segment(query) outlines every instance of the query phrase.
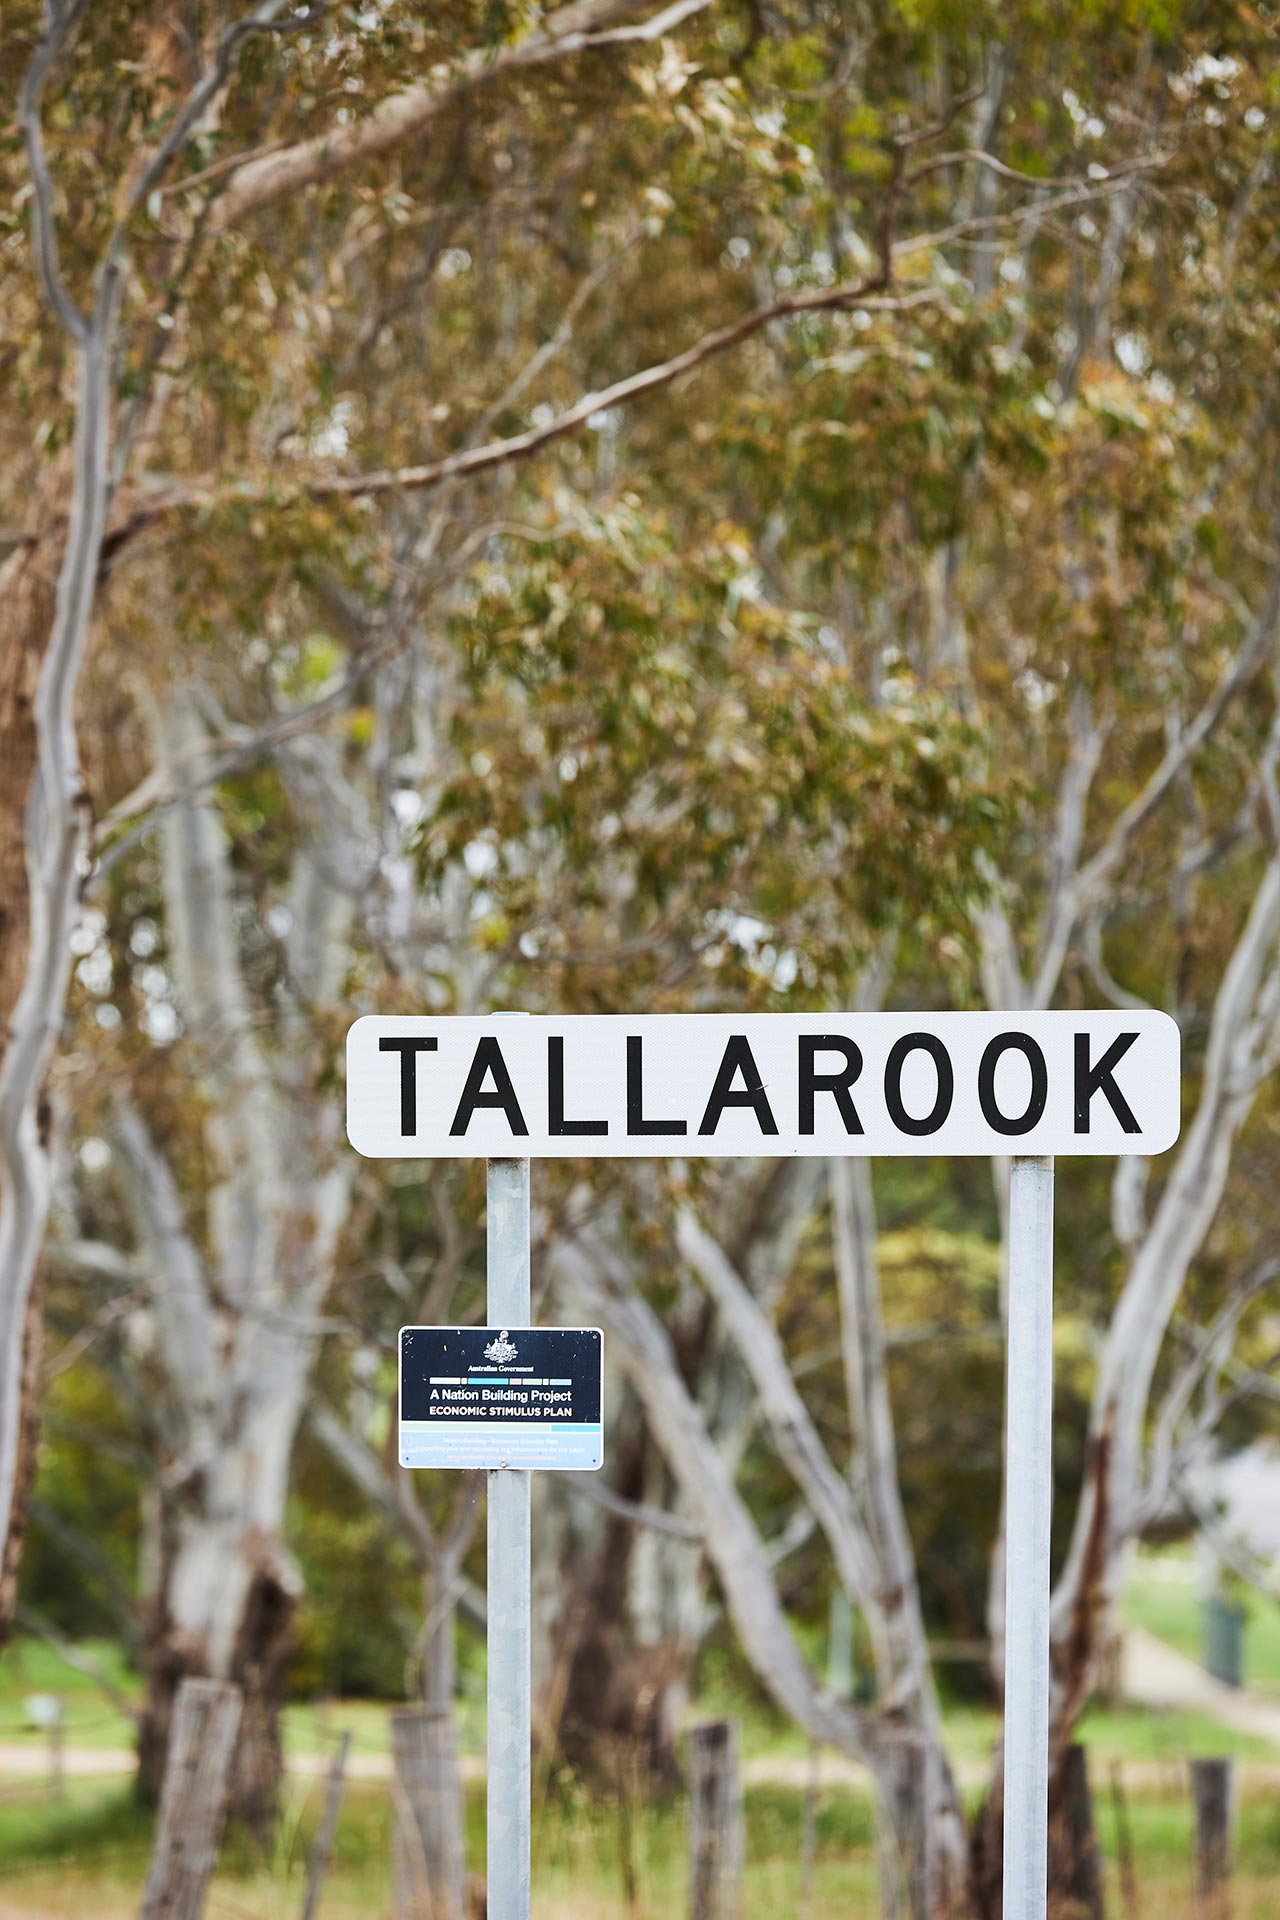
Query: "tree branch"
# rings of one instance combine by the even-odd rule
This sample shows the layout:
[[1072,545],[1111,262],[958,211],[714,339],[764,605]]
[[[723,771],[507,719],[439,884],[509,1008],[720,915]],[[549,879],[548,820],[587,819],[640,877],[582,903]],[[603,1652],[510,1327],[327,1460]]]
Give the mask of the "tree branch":
[[38,1496],[33,1495],[30,1504],[31,1517],[68,1556],[82,1567],[97,1586],[103,1603],[121,1631],[126,1645],[133,1650],[137,1647],[139,1637],[137,1612],[132,1597],[109,1560],[94,1541]]
[[1037,1008],[1047,1007],[1056,991],[1077,917],[1074,895],[1075,880],[1084,837],[1089,797],[1108,733],[1106,726],[1095,721],[1088,691],[1081,684],[1072,696],[1069,752],[1059,794],[1048,905],[1042,923],[1032,1005]]
[[186,1229],[181,1199],[170,1168],[136,1108],[122,1096],[115,1101],[113,1134],[118,1148],[123,1195],[142,1253],[141,1265],[151,1288],[161,1326],[160,1348],[171,1368],[182,1373],[182,1403],[195,1411],[198,1426],[212,1433],[218,1404],[217,1327],[201,1257]]
[[51,70],[86,9],[89,0],[77,0],[63,12],[46,0],[45,12],[46,30],[25,75],[19,99],[19,122],[25,142],[33,187],[32,226],[35,255],[47,298],[62,327],[75,342],[83,344],[88,337],[89,323],[69,296],[61,275],[53,187],[43,140],[41,109],[44,88]]
[[1202,1530],[1208,1537],[1221,1560],[1247,1584],[1255,1588],[1280,1605],[1280,1584],[1272,1568],[1265,1563],[1242,1542],[1231,1537],[1222,1526],[1218,1515],[1209,1504],[1200,1499],[1184,1474],[1179,1480],[1179,1490],[1188,1508]]
[[1171,741],[1156,769],[1114,823],[1101,847],[1081,869],[1074,892],[1076,917],[1097,898],[1114,873],[1131,842],[1198,751],[1211,736],[1234,696],[1246,686],[1266,659],[1280,619],[1280,563],[1274,567],[1261,605],[1253,615],[1245,639],[1190,725]]
[[793,1636],[782,1609],[773,1576],[756,1527],[683,1382],[665,1329],[642,1300],[611,1281],[581,1247],[560,1241],[548,1256],[567,1292],[611,1331],[623,1366],[644,1409],[649,1427],[700,1523],[730,1618],[755,1668],[781,1707],[815,1737],[852,1757],[874,1763],[879,1740],[874,1719],[820,1689]]
[[889,1399],[876,1244],[874,1200],[868,1161],[841,1157],[828,1164],[844,1365],[856,1447],[855,1472],[881,1578],[877,1601],[884,1620],[894,1699],[940,1739],[941,1727],[918,1588],[915,1560],[901,1500],[892,1407]]
[[349,475],[322,475],[281,486],[229,487],[203,486],[176,490],[137,505],[110,529],[105,551],[111,556],[137,534],[177,511],[269,501],[278,506],[297,500],[357,499],[386,493],[431,490],[455,478],[483,473],[527,458],[586,425],[597,414],[673,384],[709,360],[757,334],[775,321],[810,313],[857,310],[894,313],[944,303],[945,295],[930,287],[900,296],[878,296],[883,277],[878,273],[860,282],[841,287],[810,290],[769,303],[705,334],[680,353],[583,397],[544,425],[474,447],[468,447],[430,463]]
[[[450,72],[382,99],[367,115],[348,124],[329,128],[282,150],[248,159],[238,170],[215,210],[214,225],[223,230],[237,226],[253,213],[360,164],[425,131],[442,114],[480,86],[487,86],[505,77],[610,43],[610,30],[638,9],[637,0],[571,0],[571,4],[535,17],[536,24],[522,39],[507,45],[474,49]],[[683,0],[659,13],[636,37],[651,37],[703,9],[711,0]]]
[[[742,343],[779,321],[815,313],[858,310],[875,313],[900,313],[926,306],[946,306],[946,295],[940,288],[922,287],[899,295],[889,291],[896,261],[911,252],[931,250],[973,231],[1002,227],[1025,215],[1017,212],[962,221],[951,228],[894,242],[873,273],[853,284],[807,290],[775,300],[701,336],[682,352],[586,396],[542,426],[477,446],[467,446],[434,462],[350,475],[319,475],[285,484],[219,487],[215,483],[181,487],[136,504],[108,529],[102,556],[109,561],[133,538],[172,514],[192,509],[211,510],[221,505],[267,503],[282,507],[295,500],[339,500],[435,489],[452,480],[486,472],[523,460],[585,426],[597,414],[671,385],[714,357]],[[1076,188],[1045,203],[1039,211],[1104,197],[1107,187]],[[288,155],[274,155],[261,163],[268,166]]]
[[227,27],[221,35],[210,68],[189,95],[130,188],[104,254],[104,268],[110,269],[121,255],[130,218],[160,182],[171,163],[231,77],[236,55],[244,41],[257,33],[295,30],[315,23],[308,14],[289,22],[280,23],[277,18],[289,0],[261,0],[261,4],[245,17]]
[[[1175,1437],[1196,1391],[1225,1345],[1230,1345],[1247,1306],[1280,1275],[1280,1259],[1272,1257],[1246,1277],[1209,1326],[1198,1333],[1190,1355],[1174,1377],[1160,1406],[1151,1445],[1151,1468],[1133,1525],[1137,1533],[1157,1515],[1177,1474],[1180,1449],[1175,1450]],[[1221,1407],[1214,1410],[1211,1427],[1221,1418]],[[1200,1441],[1208,1429],[1198,1430],[1195,1439]]]
[[626,1499],[599,1481],[594,1474],[572,1473],[565,1477],[573,1491],[605,1511],[635,1526],[659,1532],[693,1544],[702,1544],[704,1536],[701,1528],[659,1508]]
[[[161,851],[171,959],[182,1016],[201,1049],[211,1094],[207,1123],[222,1173],[210,1196],[210,1223],[219,1269],[232,1289],[243,1276],[260,1277],[267,1294],[278,1287],[276,1255],[283,1196],[287,1189],[283,1116],[274,1081],[260,1044],[241,969],[227,844],[221,821],[207,801],[188,797],[165,817]],[[204,733],[187,690],[151,707],[157,759],[167,770],[176,756],[190,757]]]
[[[1234,1140],[1254,1100],[1257,1086],[1250,1073],[1251,1021],[1267,983],[1280,921],[1280,853],[1265,868],[1215,996],[1199,1100],[1144,1238],[1135,1252],[1107,1334],[1097,1374],[1090,1417],[1091,1457],[1105,1462],[1105,1486],[1089,1478],[1077,1510],[1069,1554],[1054,1593],[1052,1619],[1055,1641],[1067,1630],[1079,1604],[1094,1612],[1094,1597],[1081,1593],[1096,1554],[1095,1525],[1098,1514],[1105,1511],[1108,1539],[1119,1543],[1129,1537],[1138,1490],[1142,1426],[1158,1355],[1185,1278],[1213,1223],[1227,1179]],[[1103,1578],[1113,1590],[1120,1574],[1119,1555],[1109,1554]]]
[[874,1550],[849,1486],[833,1466],[792,1379],[779,1338],[722,1249],[687,1208],[677,1218],[676,1238],[680,1253],[715,1302],[741,1358],[756,1386],[778,1451],[815,1514],[831,1548],[847,1591],[874,1617],[879,1618],[879,1571]]
[[395,1524],[403,1529],[416,1557],[424,1568],[434,1567],[441,1553],[440,1541],[424,1509],[412,1497],[407,1503],[399,1497],[393,1478],[380,1457],[355,1430],[321,1402],[310,1407],[307,1414],[312,1431],[357,1488]]
[[[275,718],[256,730],[234,728],[216,737],[199,733],[158,762],[137,786],[95,822],[92,846],[99,851],[86,891],[105,875],[167,811],[191,800],[268,753],[349,710],[350,697],[364,676],[406,645],[405,635],[398,631],[358,657],[330,689],[308,705]],[[114,842],[110,836],[127,827]]]

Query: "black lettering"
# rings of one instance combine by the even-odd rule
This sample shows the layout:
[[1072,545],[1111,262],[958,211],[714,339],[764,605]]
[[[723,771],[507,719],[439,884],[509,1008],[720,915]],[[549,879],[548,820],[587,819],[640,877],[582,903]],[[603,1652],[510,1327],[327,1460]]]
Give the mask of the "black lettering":
[[608,1122],[601,1120],[566,1120],[564,1113],[564,1041],[562,1037],[554,1036],[548,1038],[548,1086],[549,1132],[554,1136],[602,1136],[608,1134]]
[[[891,1048],[885,1068],[885,1099],[891,1119],[899,1130],[915,1137],[923,1137],[938,1132],[950,1112],[954,1094],[954,1072],[946,1049],[937,1037],[925,1032],[914,1032],[901,1037]],[[906,1059],[916,1050],[926,1051],[934,1061],[938,1085],[934,1106],[928,1115],[918,1119],[908,1113],[903,1103],[901,1086],[902,1072]]]
[[642,1040],[640,1036],[628,1036],[626,1043],[626,1089],[627,1131],[630,1136],[683,1135],[687,1133],[687,1123],[682,1121],[647,1120],[643,1117]]
[[1119,1035],[1095,1066],[1090,1065],[1090,1045],[1088,1033],[1077,1033],[1074,1037],[1075,1088],[1075,1134],[1087,1134],[1090,1129],[1090,1109],[1092,1098],[1099,1091],[1103,1093],[1126,1134],[1140,1133],[1140,1126],[1114,1079],[1114,1069],[1140,1035],[1135,1031]]
[[438,1041],[433,1038],[396,1038],[379,1039],[379,1051],[388,1053],[399,1052],[401,1056],[400,1073],[401,1118],[400,1131],[404,1137],[416,1137],[417,1082],[416,1075],[417,1053],[438,1051]]
[[[1048,1098],[1048,1074],[1042,1051],[1032,1037],[1019,1031],[996,1036],[985,1049],[979,1066],[978,1085],[979,1101],[983,1115],[993,1129],[1007,1137],[1029,1133],[1042,1117]],[[1002,1114],[995,1099],[995,1076],[997,1065],[1003,1054],[1011,1050],[1021,1051],[1031,1068],[1031,1089],[1027,1107],[1021,1116],[1011,1119]]]
[[[777,1136],[778,1127],[770,1106],[758,1068],[745,1035],[731,1035],[727,1042],[717,1076],[699,1130],[700,1136],[713,1135],[726,1107],[749,1107],[754,1110],[762,1135]],[[743,1086],[735,1089],[732,1082],[739,1073],[743,1078]]]
[[[799,1133],[812,1136],[815,1131],[815,1097],[818,1092],[830,1092],[834,1097],[847,1134],[858,1135],[864,1132],[850,1090],[860,1075],[863,1067],[863,1056],[858,1046],[846,1037],[832,1034],[802,1034],[799,1040]],[[820,1073],[815,1070],[815,1058],[821,1052],[839,1053],[843,1058],[843,1068]]]
[[[527,1136],[528,1131],[497,1039],[490,1036],[479,1040],[457,1110],[449,1132],[454,1137],[465,1135],[475,1111],[479,1108],[504,1110],[513,1136]],[[487,1075],[492,1075],[494,1086],[486,1091],[483,1083]]]

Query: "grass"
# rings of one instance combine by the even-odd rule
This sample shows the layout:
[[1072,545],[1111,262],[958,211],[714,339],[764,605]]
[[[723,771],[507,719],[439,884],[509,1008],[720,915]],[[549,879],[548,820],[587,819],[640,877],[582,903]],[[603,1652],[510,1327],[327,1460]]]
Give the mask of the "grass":
[[[1204,1605],[1195,1557],[1190,1547],[1176,1546],[1156,1551],[1142,1551],[1136,1556],[1124,1598],[1123,1612],[1126,1622],[1141,1626],[1199,1664],[1204,1659]],[[1244,1678],[1247,1686],[1280,1694],[1280,1605],[1260,1594],[1249,1598],[1244,1636]]]
[[[39,1641],[20,1637],[0,1655],[0,1746],[29,1750],[33,1775],[47,1770],[48,1735],[29,1721],[23,1703],[34,1694],[55,1693],[63,1701],[65,1745],[92,1750],[132,1748],[133,1723],[88,1676],[69,1666],[55,1650]],[[1085,1716],[1080,1736],[1100,1760],[1170,1761],[1205,1755],[1229,1755],[1243,1760],[1272,1758],[1276,1750],[1257,1737],[1236,1731],[1203,1712],[1096,1707]],[[350,1729],[356,1755],[386,1755],[389,1751],[389,1706],[379,1701],[345,1700],[294,1703],[285,1711],[285,1753],[294,1756],[327,1754],[340,1730]],[[700,1714],[732,1713],[739,1719],[744,1759],[799,1763],[808,1752],[807,1738],[760,1697],[743,1698],[741,1686],[711,1670],[699,1707]],[[1153,1573],[1142,1562],[1129,1605],[1145,1626],[1158,1619],[1180,1629],[1184,1640],[1195,1634],[1195,1589],[1184,1580]],[[946,1722],[950,1751],[963,1770],[985,1766],[1000,1735],[1000,1717],[990,1706],[959,1703],[947,1707]],[[459,1702],[459,1741],[464,1754],[484,1751],[484,1701],[473,1692]],[[139,1698],[139,1684],[114,1645],[94,1642],[87,1649],[130,1701]],[[1264,1664],[1272,1658],[1271,1639],[1258,1631],[1259,1658]],[[1148,1606],[1146,1597],[1153,1591],[1164,1608]]]
[[[32,1722],[25,1705],[33,1696],[55,1694],[62,1702],[64,1743],[68,1746],[100,1750],[129,1749],[134,1745],[134,1727],[128,1713],[112,1701],[94,1679],[71,1665],[47,1642],[19,1635],[0,1655],[0,1746],[30,1746],[36,1770],[43,1769],[49,1734]],[[351,1730],[353,1751],[368,1754],[389,1754],[389,1704],[381,1700],[298,1701],[286,1707],[283,1739],[287,1754],[315,1754],[330,1751],[337,1733]],[[141,1701],[141,1684],[114,1643],[92,1641],[81,1647],[131,1705]],[[483,1742],[483,1701],[473,1695],[459,1701],[459,1730],[463,1750],[479,1750]]]
[[1208,1713],[1194,1710],[1164,1710],[1147,1707],[1113,1708],[1093,1707],[1088,1710],[1079,1729],[1079,1739],[1099,1757],[1177,1763],[1193,1758],[1227,1757],[1261,1760],[1275,1757],[1276,1748],[1263,1738],[1229,1727]]
[[[30,1749],[33,1781],[0,1780],[0,1920],[123,1919],[136,1913],[150,1848],[150,1820],[121,1779],[72,1776],[58,1804],[43,1781],[47,1736],[29,1725],[23,1702],[35,1693],[57,1693],[64,1702],[66,1744],[88,1748],[129,1748],[131,1719],[47,1645],[21,1638],[0,1655],[0,1744]],[[1230,1754],[1247,1761],[1274,1757],[1274,1750],[1199,1713],[1094,1708],[1080,1731],[1090,1750],[1098,1826],[1113,1910],[1118,1910],[1116,1780],[1123,1786],[1142,1895],[1141,1920],[1180,1920],[1189,1907],[1190,1810],[1185,1761],[1196,1754]],[[541,1801],[535,1813],[534,1920],[658,1920],[685,1907],[686,1812],[681,1799],[629,1807],[588,1797],[570,1780]],[[808,1903],[802,1885],[803,1771],[794,1765],[786,1784],[750,1784],[746,1793],[748,1849],[743,1920],[795,1913],[809,1920],[870,1920],[878,1912],[871,1805],[865,1789],[826,1777],[821,1796],[816,1859]],[[324,1787],[320,1779],[291,1777],[276,1840],[265,1854],[245,1834],[229,1834],[206,1910],[210,1920],[274,1920],[299,1912],[308,1853]],[[386,1782],[355,1779],[348,1785],[324,1907],[325,1920],[364,1920],[390,1911],[390,1792]],[[1272,1920],[1280,1905],[1280,1802],[1244,1774],[1237,1832],[1234,1920]],[[1138,1557],[1125,1615],[1197,1659],[1202,1633],[1198,1592],[1189,1558],[1174,1551]],[[339,1731],[350,1728],[357,1755],[387,1752],[388,1707],[377,1701],[293,1704],[286,1715],[285,1746],[294,1754],[326,1752]],[[808,1752],[804,1737],[712,1665],[700,1712],[738,1715],[745,1758],[794,1762]],[[999,1735],[999,1717],[985,1705],[954,1705],[946,1711],[950,1746],[971,1784],[982,1779]],[[1249,1672],[1280,1686],[1280,1617],[1259,1610],[1249,1629]],[[468,1788],[468,1858],[476,1869],[484,1858],[484,1791]],[[129,1700],[138,1698],[138,1682],[111,1644],[89,1649]],[[461,1705],[463,1750],[483,1750],[483,1702],[472,1693]]]
[[[33,1751],[44,1752],[48,1734],[32,1726],[24,1703],[33,1696],[56,1693],[62,1700],[65,1744],[105,1750],[133,1744],[133,1727],[128,1715],[115,1705],[93,1679],[68,1664],[54,1648],[39,1639],[19,1635],[0,1655],[0,1745],[31,1744]],[[138,1696],[138,1680],[130,1673],[120,1650],[113,1642],[87,1642],[82,1650],[99,1664],[114,1686],[129,1698]]]
[[[286,1755],[311,1754],[328,1750],[344,1730],[352,1733],[352,1752],[359,1754],[389,1754],[389,1705],[380,1701],[352,1700],[322,1701],[294,1703],[286,1709],[284,1720],[284,1742]],[[465,1733],[460,1727],[460,1742],[465,1751],[468,1745]]]
[[[119,1782],[71,1782],[65,1805],[0,1799],[0,1915],[5,1920],[78,1920],[89,1911],[99,1920],[135,1915],[147,1857],[148,1823]],[[534,1914],[543,1920],[651,1920],[684,1911],[686,1814],[679,1798],[622,1810],[570,1791],[541,1802],[534,1825]],[[243,1835],[230,1835],[206,1911],[210,1920],[276,1920],[299,1912],[309,1847],[323,1792],[319,1781],[292,1785],[275,1846],[264,1855]],[[871,1920],[877,1912],[871,1809],[864,1795],[838,1785],[824,1790],[818,1820],[815,1872],[804,1920]],[[384,1785],[358,1782],[347,1788],[323,1910],[326,1920],[366,1920],[389,1912],[390,1798]],[[748,1788],[744,1920],[802,1912],[801,1864],[804,1795],[794,1788]],[[1191,1817],[1184,1780],[1171,1775],[1168,1787],[1129,1795],[1128,1810],[1145,1916],[1158,1920],[1187,1913]],[[1238,1824],[1235,1920],[1260,1920],[1276,1912],[1275,1888],[1280,1878],[1280,1809],[1271,1795],[1252,1793],[1246,1783]],[[1095,1781],[1100,1842],[1113,1892],[1116,1872],[1116,1811],[1104,1774]],[[475,1788],[468,1793],[468,1858],[476,1867],[483,1858],[484,1795]],[[627,1909],[623,1860],[628,1861],[636,1902]]]
[[[1093,1706],[1085,1714],[1077,1735],[1096,1761],[1182,1762],[1193,1757],[1232,1757],[1244,1760],[1275,1759],[1277,1750],[1262,1738],[1235,1730],[1206,1713],[1189,1710],[1160,1710],[1137,1706],[1111,1707]],[[999,1715],[991,1707],[953,1706],[945,1713],[949,1750],[957,1764],[988,1762],[1002,1731]]]

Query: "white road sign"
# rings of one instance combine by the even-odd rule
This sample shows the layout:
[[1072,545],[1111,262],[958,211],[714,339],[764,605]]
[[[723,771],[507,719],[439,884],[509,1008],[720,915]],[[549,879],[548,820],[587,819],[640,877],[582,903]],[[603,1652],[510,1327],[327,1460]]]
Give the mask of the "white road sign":
[[351,1027],[347,1044],[347,1129],[352,1146],[369,1157],[645,1157],[1155,1154],[1174,1144],[1180,1126],[1180,1034],[1175,1021],[1160,1012],[1111,1011],[929,1014],[363,1017]]

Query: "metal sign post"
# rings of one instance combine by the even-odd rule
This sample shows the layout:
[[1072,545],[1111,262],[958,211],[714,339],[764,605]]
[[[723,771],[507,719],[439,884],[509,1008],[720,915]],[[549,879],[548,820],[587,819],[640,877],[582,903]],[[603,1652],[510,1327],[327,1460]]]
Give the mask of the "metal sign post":
[[[525,1470],[504,1468],[488,1471],[487,1532],[487,1912],[490,1920],[529,1920],[531,1880],[531,1474]],[[530,1161],[490,1159],[487,1163],[487,1311],[491,1324],[524,1326],[530,1319]]]
[[1050,1538],[1052,1499],[1053,1160],[1047,1157],[1018,1157],[1011,1162],[1010,1189],[1006,1433],[1006,1611],[1005,1640],[1003,1912],[1006,1920],[1045,1920],[1047,1896]]

